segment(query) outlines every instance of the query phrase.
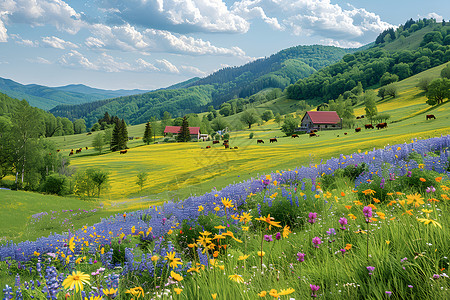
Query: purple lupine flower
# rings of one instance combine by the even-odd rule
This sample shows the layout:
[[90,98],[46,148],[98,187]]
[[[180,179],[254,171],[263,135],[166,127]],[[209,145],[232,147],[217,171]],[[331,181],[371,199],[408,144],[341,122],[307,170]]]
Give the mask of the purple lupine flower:
[[408,288],[413,288],[413,286],[412,285],[408,285]]
[[336,232],[334,228],[329,228],[329,231],[326,231],[327,234],[331,236],[332,235],[336,235]]
[[347,249],[342,248],[344,249],[340,249],[340,250],[343,256],[345,254],[346,250]]
[[375,267],[371,266],[367,266],[369,267],[366,267],[369,272],[369,275],[372,275],[373,270],[374,272]]
[[312,239],[312,243],[314,244],[314,247],[319,248],[318,244],[319,246],[322,242],[320,238],[319,237],[315,237]]
[[316,222],[317,214],[318,213],[312,212],[309,213],[309,218],[308,222],[312,224]]
[[272,235],[264,235],[264,240],[268,242],[272,242],[273,240]]
[[303,253],[299,252],[298,254],[297,252],[297,259],[299,262],[303,262],[304,261],[305,253]]
[[434,274],[433,277],[433,279],[439,279],[440,277],[440,275],[438,274]]
[[316,293],[320,288],[321,287],[316,285],[310,284],[310,287],[312,292],[311,297],[317,297]]
[[279,232],[277,232],[275,238],[277,239],[275,240],[280,240],[281,238],[281,233]]
[[372,208],[369,206],[365,206],[363,209],[363,214],[365,215],[366,219],[367,224],[370,220],[369,218],[373,217],[372,216]]
[[395,179],[395,173],[389,173],[390,178],[389,179],[390,181],[394,181]]
[[437,190],[432,186],[428,187],[427,186],[426,192],[429,193],[434,192]]
[[392,292],[390,291],[385,291],[385,293],[389,298],[392,294]]
[[346,228],[347,227],[343,226],[348,224],[348,220],[344,217],[343,217],[341,218],[340,218],[338,222],[339,222],[339,223],[342,227],[339,228],[342,230],[346,230]]
[[411,177],[412,176],[412,172],[410,171],[407,172],[407,177]]
[[385,185],[385,180],[386,179],[382,178],[380,184],[380,188],[383,189]]

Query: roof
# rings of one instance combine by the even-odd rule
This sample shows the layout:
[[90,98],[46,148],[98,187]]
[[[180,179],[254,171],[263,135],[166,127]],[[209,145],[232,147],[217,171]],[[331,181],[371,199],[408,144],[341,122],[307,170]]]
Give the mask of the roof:
[[[177,134],[180,132],[181,128],[181,126],[166,126],[164,133],[172,133]],[[200,127],[189,127],[189,131],[191,135],[198,135],[200,132]]]
[[338,115],[336,111],[309,111],[304,115],[308,114],[313,124],[336,124],[341,122],[341,120]]

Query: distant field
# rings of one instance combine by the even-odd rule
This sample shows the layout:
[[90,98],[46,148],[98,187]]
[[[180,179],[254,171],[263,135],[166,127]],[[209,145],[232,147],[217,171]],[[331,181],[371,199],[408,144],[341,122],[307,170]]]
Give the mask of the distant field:
[[[358,134],[352,129],[319,132],[320,137],[314,138],[304,135],[297,138],[284,137],[277,124],[272,120],[261,126],[230,133],[230,145],[239,149],[226,149],[221,145],[214,145],[210,142],[176,143],[144,145],[140,138],[129,143],[130,150],[124,155],[110,152],[99,156],[93,149],[83,150],[82,154],[71,157],[71,165],[78,168],[101,168],[110,172],[110,189],[101,198],[104,208],[87,217],[72,221],[75,226],[94,222],[117,211],[134,210],[162,201],[173,199],[180,199],[196,194],[202,194],[215,188],[220,189],[230,184],[272,171],[319,163],[323,160],[359,150],[363,151],[392,144],[410,142],[412,138],[425,138],[450,134],[450,101],[434,108],[427,105],[425,95],[415,86],[421,76],[438,77],[443,66],[439,66],[398,83],[399,95],[396,99],[388,98],[378,103],[378,111],[391,114],[388,129],[363,130]],[[73,197],[64,198],[20,192],[0,191],[12,201],[5,203],[1,201],[2,221],[8,226],[0,228],[0,237],[11,236],[19,240],[34,235],[25,231],[26,225],[31,215],[43,211],[58,210],[83,207],[87,210],[99,206],[94,202],[84,202]],[[71,148],[90,147],[95,133],[91,135],[82,134],[72,136],[52,138],[67,155]],[[281,111],[295,111],[295,101],[283,98],[272,101],[272,107]],[[142,193],[135,183],[137,173],[141,171],[149,172],[149,178]],[[144,128],[144,124],[128,127],[129,136],[142,137]],[[436,114],[437,120],[424,120],[427,112]],[[364,114],[364,107],[355,108],[355,115]],[[269,108],[268,103],[258,107],[259,112]],[[278,143],[269,144],[269,138],[277,137]],[[256,139],[264,139],[264,144],[256,144]],[[362,126],[368,121],[364,118],[357,126]],[[237,116],[229,118],[229,122],[236,120]],[[253,139],[248,138],[251,131],[254,135]],[[212,149],[204,149],[209,144]],[[51,228],[44,231],[50,234]]]

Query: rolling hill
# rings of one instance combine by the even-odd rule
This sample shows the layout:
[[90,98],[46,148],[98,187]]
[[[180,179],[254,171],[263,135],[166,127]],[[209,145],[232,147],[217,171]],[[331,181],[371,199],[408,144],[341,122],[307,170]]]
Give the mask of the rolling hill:
[[210,105],[217,107],[230,99],[249,96],[267,88],[283,88],[301,78],[307,77],[322,67],[335,63],[345,55],[356,51],[356,49],[344,49],[335,47],[314,45],[316,46],[299,46],[286,49],[269,57],[257,60],[240,67],[226,68],[202,79],[197,78],[163,89],[139,95],[132,95],[72,106],[68,105],[60,105],[50,110],[53,114],[71,119],[84,118],[89,127],[107,111],[111,114],[124,118],[130,124],[137,124],[145,122],[152,116],[161,117],[166,110],[174,116],[180,116],[187,113],[196,113],[204,111]]
[[11,97],[19,99],[25,99],[31,105],[46,110],[48,110],[58,105],[65,104],[80,104],[104,99],[148,92],[143,90],[105,90],[93,88],[80,84],[69,85],[58,87],[50,87],[34,84],[24,85],[9,79],[1,78],[0,76],[0,92],[8,95]]

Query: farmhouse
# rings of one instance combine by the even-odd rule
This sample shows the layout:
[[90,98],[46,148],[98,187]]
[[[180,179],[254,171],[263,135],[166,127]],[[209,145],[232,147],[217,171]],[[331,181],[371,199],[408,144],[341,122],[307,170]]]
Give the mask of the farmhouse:
[[321,130],[342,129],[342,119],[338,115],[336,111],[308,111],[302,119],[300,128],[298,128],[298,131],[305,131],[307,132],[313,129]]
[[[176,137],[179,133],[181,129],[181,126],[166,126],[164,132],[164,136],[166,136],[168,134],[173,134],[174,137]],[[192,140],[199,140],[201,136],[200,129],[200,127],[189,127],[189,129],[190,135]]]

